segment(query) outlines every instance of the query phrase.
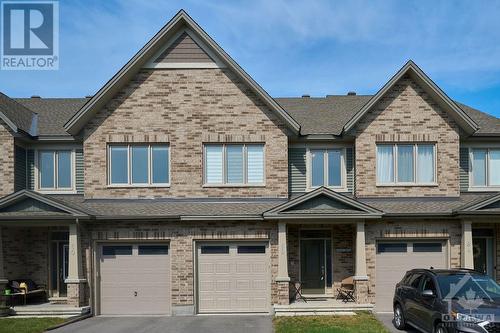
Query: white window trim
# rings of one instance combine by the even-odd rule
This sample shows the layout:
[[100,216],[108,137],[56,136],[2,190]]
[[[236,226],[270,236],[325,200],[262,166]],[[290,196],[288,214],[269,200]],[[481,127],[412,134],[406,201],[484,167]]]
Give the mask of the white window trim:
[[[171,151],[169,143],[156,143],[152,144],[144,143],[128,143],[124,144],[116,143],[111,143],[107,145],[107,188],[165,188],[170,187],[171,181]],[[128,180],[127,184],[115,184],[111,183],[111,172],[112,168],[111,151],[111,147],[127,147],[127,152],[128,174],[127,176]],[[148,151],[148,183],[132,183],[132,160],[131,156],[132,152],[132,147],[147,147]],[[168,148],[168,183],[152,183],[152,147],[156,147],[155,146]]]
[[[203,143],[203,183],[202,187],[266,187],[266,145],[263,143]],[[226,150],[228,145],[243,145],[243,175],[244,183],[227,183],[226,177],[227,175]],[[247,146],[263,146],[263,183],[248,183],[247,180],[248,176],[247,171]],[[208,183],[206,175],[207,170],[206,163],[206,150],[207,146],[222,146],[222,183]]]
[[[396,143],[380,143],[376,143],[375,166],[377,165],[378,153],[378,146],[392,146],[393,150],[393,163],[394,181],[386,183],[380,183],[378,179],[378,173],[375,169],[376,179],[376,187],[396,187],[394,186],[402,187],[416,187],[414,186],[423,187],[431,187],[438,186],[437,175],[437,144],[432,142],[404,143],[406,142]],[[420,145],[432,145],[434,150],[433,158],[434,168],[434,182],[418,182],[417,175],[418,177],[417,163],[418,154],[417,147]],[[398,174],[398,164],[397,147],[402,145],[405,146],[413,146],[413,182],[397,182]]]
[[347,185],[346,147],[333,147],[335,146],[328,147],[322,146],[324,147],[307,147],[306,152],[306,191],[311,191],[321,186],[312,186],[312,163],[311,150],[322,150],[325,155],[328,150],[340,150],[341,154],[341,186],[328,186],[328,159],[324,157],[324,184],[323,186],[337,191],[344,192],[348,192]]
[[[500,185],[489,185],[490,181],[489,172],[490,174],[490,159],[489,155],[491,150],[500,150],[500,146],[474,146],[472,147],[468,147],[468,183],[469,181],[468,191],[496,191],[500,190]],[[473,184],[473,149],[483,149],[487,151],[486,154],[486,186],[480,185],[478,186]]]
[[[72,147],[59,147],[55,148],[51,147],[40,148],[34,149],[34,157],[35,161],[34,166],[34,189],[38,192],[48,194],[76,194],[76,149]],[[42,188],[40,182],[41,181],[39,163],[39,154],[43,151],[55,152],[60,151],[67,151],[71,152],[71,187],[67,188],[58,188],[57,185],[53,188]],[[57,172],[57,161],[56,154],[54,154],[54,182],[56,185],[58,181]]]

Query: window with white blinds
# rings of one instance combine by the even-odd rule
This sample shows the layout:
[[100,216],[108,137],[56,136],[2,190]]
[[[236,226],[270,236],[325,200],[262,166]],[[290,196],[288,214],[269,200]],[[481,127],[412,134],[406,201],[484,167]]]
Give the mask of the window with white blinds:
[[219,185],[223,184],[234,185],[260,185],[264,184],[264,145],[258,144],[205,144],[204,172],[205,184],[210,185]]

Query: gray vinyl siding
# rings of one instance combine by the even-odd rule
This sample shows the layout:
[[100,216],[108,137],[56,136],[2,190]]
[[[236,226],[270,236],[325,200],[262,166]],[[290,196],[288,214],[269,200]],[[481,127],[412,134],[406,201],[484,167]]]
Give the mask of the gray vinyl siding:
[[77,149],[75,152],[76,167],[75,172],[75,180],[76,190],[78,194],[83,194],[84,192],[84,164],[83,149]]
[[306,188],[306,148],[290,148],[288,152],[289,158],[289,194],[297,193],[301,193],[305,192]]
[[155,61],[155,63],[212,63],[214,62],[206,52],[186,33],[183,33],[180,37],[159,56]]
[[[306,191],[306,148],[293,147],[289,149],[288,153],[289,157],[289,194],[302,193]],[[346,172],[347,170],[346,181],[347,189],[350,193],[354,191],[355,178],[354,165],[354,148],[348,147],[346,150]]]
[[469,188],[469,153],[468,148],[460,148],[460,190],[463,192],[467,192]]
[[14,176],[14,187],[15,191],[20,191],[18,190],[26,189],[27,185],[27,179],[26,150],[19,146],[15,146],[15,153],[14,151],[15,157],[14,164],[15,166],[14,171],[15,169]]
[[35,176],[35,161],[34,150],[28,150],[27,153],[27,185],[28,189],[33,190],[34,190]]

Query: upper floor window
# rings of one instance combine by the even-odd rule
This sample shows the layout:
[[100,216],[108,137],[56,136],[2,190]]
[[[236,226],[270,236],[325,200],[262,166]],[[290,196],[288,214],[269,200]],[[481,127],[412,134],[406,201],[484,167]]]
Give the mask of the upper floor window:
[[110,185],[117,186],[168,186],[170,182],[169,171],[170,166],[169,153],[169,146],[157,144],[150,145],[136,144],[131,145],[109,145],[109,152],[108,181]]
[[264,145],[260,144],[207,144],[204,148],[204,183],[208,185],[264,185]]
[[500,148],[493,149],[485,148],[474,148],[470,150],[471,154],[470,160],[471,174],[471,185],[474,187],[489,187],[500,186]]
[[398,185],[413,184],[418,185],[435,184],[436,180],[436,167],[435,144],[379,144],[377,147],[377,184],[384,185]]
[[57,191],[62,190],[64,191],[73,190],[74,186],[73,173],[73,150],[38,150],[38,189],[48,191]]
[[341,148],[336,149],[313,149],[309,150],[309,168],[308,166],[309,174],[309,187],[313,188],[315,187],[326,186],[336,188],[345,188],[345,149]]

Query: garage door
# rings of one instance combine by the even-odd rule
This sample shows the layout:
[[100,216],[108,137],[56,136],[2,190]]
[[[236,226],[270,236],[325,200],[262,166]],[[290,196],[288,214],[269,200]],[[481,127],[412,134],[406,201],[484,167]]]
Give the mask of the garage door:
[[200,244],[197,249],[198,275],[198,313],[220,313],[269,312],[270,302],[270,268],[268,250],[266,244],[231,243],[223,244]]
[[396,284],[401,281],[406,271],[418,268],[448,268],[446,242],[440,240],[438,241],[427,241],[423,242],[403,241],[377,242],[376,267],[376,301],[375,307],[378,312],[392,311],[392,303]]
[[161,315],[170,314],[170,263],[167,244],[109,244],[100,246],[100,313],[104,315],[131,315],[152,314]]

